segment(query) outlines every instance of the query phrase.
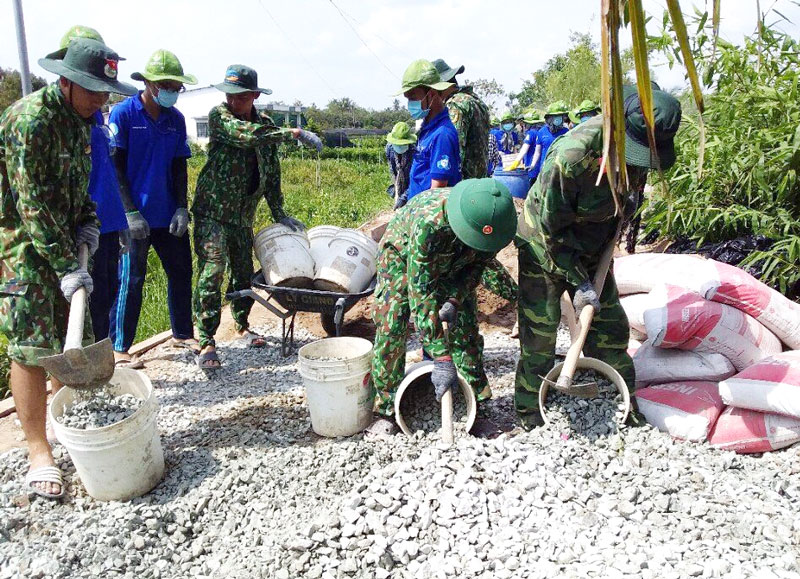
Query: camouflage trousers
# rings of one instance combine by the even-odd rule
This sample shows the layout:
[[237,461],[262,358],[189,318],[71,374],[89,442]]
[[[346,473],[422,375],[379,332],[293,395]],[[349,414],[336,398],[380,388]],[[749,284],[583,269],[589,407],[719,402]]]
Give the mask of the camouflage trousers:
[[[375,410],[385,416],[393,416],[395,394],[405,374],[406,343],[409,333],[410,310],[408,296],[406,263],[403,257],[384,249],[381,255],[378,268],[379,275],[372,315],[376,328],[372,365],[372,382],[375,393]],[[491,398],[491,391],[483,366],[483,339],[478,330],[477,311],[477,300],[474,294],[460,306],[456,325],[450,328],[449,338],[452,358],[460,374],[472,388],[479,401]],[[441,304],[437,304],[437,313]]]
[[[66,334],[69,306],[61,292],[54,276],[50,284],[19,284],[18,290],[0,294],[0,333],[4,334],[8,341],[8,355],[14,361],[25,366],[40,366],[39,358],[62,353]],[[83,343],[86,347],[94,342],[91,321],[91,317],[87,315],[84,320]]]
[[[573,297],[575,288],[562,277],[544,270],[527,243],[519,246],[519,301],[518,314],[521,351],[516,373],[515,396],[515,409],[520,416],[539,412],[538,396],[541,380],[555,364],[556,335],[561,316],[560,298],[565,290]],[[595,314],[583,351],[584,355],[600,359],[615,368],[625,380],[632,394],[635,383],[635,373],[632,359],[627,352],[629,336],[628,320],[619,300],[619,296],[613,274],[608,273],[600,299],[601,311]]]
[[[214,220],[198,216],[195,222],[193,235],[195,252],[197,257],[198,278],[193,295],[193,308],[195,324],[198,328],[200,347],[215,345],[214,336],[220,324],[222,304],[222,287],[226,270],[229,276],[228,291],[236,291],[250,288],[254,271],[252,254],[253,246],[253,235],[252,228],[226,225]],[[241,331],[248,327],[248,317],[253,304],[252,298],[244,297],[231,302],[231,311],[237,330]]]

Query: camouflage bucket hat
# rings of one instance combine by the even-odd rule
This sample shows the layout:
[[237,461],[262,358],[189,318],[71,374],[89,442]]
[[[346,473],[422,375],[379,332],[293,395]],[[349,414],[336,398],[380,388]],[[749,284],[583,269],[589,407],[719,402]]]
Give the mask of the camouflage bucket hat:
[[259,92],[266,95],[272,94],[272,90],[258,87],[258,79],[257,72],[249,66],[234,64],[227,67],[223,83],[213,85],[216,89],[229,94],[236,94],[246,92]]
[[448,222],[453,231],[461,242],[478,251],[496,253],[511,242],[516,232],[517,216],[513,199],[507,187],[503,184],[491,178],[469,179],[462,181],[452,188],[447,199],[445,209]]
[[395,124],[391,132],[386,137],[387,142],[393,145],[409,145],[417,142],[418,138],[411,130],[410,126],[405,122],[402,121]]
[[[648,143],[647,130],[640,101],[636,87],[632,86],[623,86],[625,123],[625,159],[626,163],[633,166],[653,169],[657,168],[656,156],[652,154]],[[674,139],[680,125],[682,113],[680,102],[672,95],[663,91],[655,89],[651,92],[653,96],[654,129],[656,152],[661,168],[668,169],[675,163],[676,157]]]
[[395,96],[403,94],[408,91],[420,86],[428,87],[438,91],[444,90],[455,85],[452,83],[442,81],[436,69],[432,63],[422,58],[411,63],[405,71],[402,80],[402,88]]
[[[70,41],[76,38],[87,38],[104,43],[104,40],[98,31],[90,27],[79,25],[75,25],[68,30],[61,39],[59,50],[52,52],[44,58],[62,60],[63,59]],[[118,60],[126,60],[120,56]]]
[[175,54],[164,49],[160,49],[155,52],[151,56],[145,68],[144,72],[134,72],[131,76],[132,79],[140,81],[147,80],[153,82],[158,82],[164,80],[171,80],[182,83],[193,85],[197,84],[197,78],[190,74],[184,74],[183,67]]
[[464,64],[457,68],[452,68],[442,59],[437,59],[431,62],[439,74],[442,81],[447,82],[452,82],[455,76],[463,73],[465,69]]
[[89,91],[96,92],[111,92],[128,96],[136,94],[138,90],[133,86],[117,81],[119,56],[111,49],[101,42],[87,38],[76,38],[70,42],[63,59],[45,58],[38,60],[38,64],[47,71],[64,77]]

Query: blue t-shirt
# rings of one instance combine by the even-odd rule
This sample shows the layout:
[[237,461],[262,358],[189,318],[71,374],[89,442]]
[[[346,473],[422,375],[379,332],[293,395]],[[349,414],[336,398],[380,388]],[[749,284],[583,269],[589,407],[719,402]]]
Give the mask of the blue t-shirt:
[[546,125],[538,130],[536,137],[536,144],[541,146],[541,153],[536,166],[529,174],[532,178],[538,176],[547,153],[554,140],[568,131],[567,127],[563,126],[554,134],[550,132],[550,130]]
[[449,188],[461,181],[460,156],[458,134],[450,118],[446,106],[439,114],[423,124],[420,130],[410,172],[410,182],[407,194],[409,202],[416,194],[430,189],[432,180],[446,180]]
[[524,156],[523,161],[525,167],[530,167],[535,151],[537,139],[536,134],[537,136],[538,129],[533,129],[533,128],[526,131],[523,143],[530,146]]
[[128,228],[125,212],[120,198],[118,181],[113,163],[110,155],[111,149],[111,137],[109,127],[105,125],[103,116],[99,111],[94,116],[95,124],[91,130],[91,158],[92,166],[89,179],[88,190],[91,198],[97,205],[97,216],[100,222],[100,233],[104,234],[123,230]]
[[175,158],[190,158],[191,154],[187,141],[185,121],[183,115],[175,108],[162,108],[158,120],[154,120],[145,110],[140,94],[128,98],[112,109],[109,124],[116,147],[127,150],[127,174],[132,200],[151,228],[167,228],[177,207],[172,188],[171,164]]

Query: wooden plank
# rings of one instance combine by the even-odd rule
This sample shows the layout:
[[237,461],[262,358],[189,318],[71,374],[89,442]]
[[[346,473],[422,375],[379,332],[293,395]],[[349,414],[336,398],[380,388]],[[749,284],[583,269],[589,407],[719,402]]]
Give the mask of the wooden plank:
[[134,345],[130,348],[129,353],[133,356],[142,354],[159,345],[169,340],[172,336],[172,330],[167,330]]

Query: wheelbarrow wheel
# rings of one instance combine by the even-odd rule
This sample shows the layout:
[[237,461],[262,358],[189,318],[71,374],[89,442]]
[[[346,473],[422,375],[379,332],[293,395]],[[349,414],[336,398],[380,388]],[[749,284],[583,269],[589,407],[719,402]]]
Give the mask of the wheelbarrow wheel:
[[332,313],[320,313],[320,322],[324,331],[331,337],[336,337],[336,332],[335,315]]

